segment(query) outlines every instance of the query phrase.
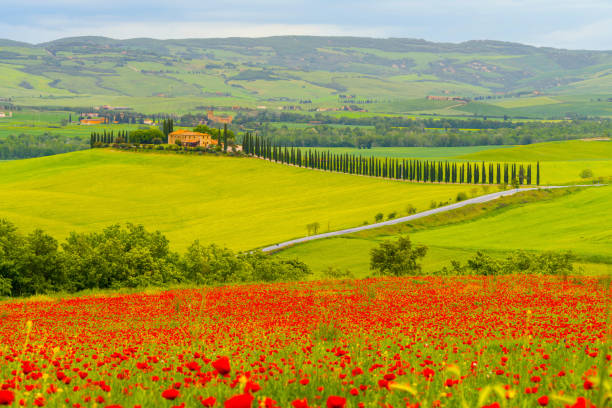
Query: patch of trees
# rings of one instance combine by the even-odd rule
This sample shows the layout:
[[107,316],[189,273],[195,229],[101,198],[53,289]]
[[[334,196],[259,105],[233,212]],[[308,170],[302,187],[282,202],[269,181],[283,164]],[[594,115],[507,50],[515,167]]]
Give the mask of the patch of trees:
[[348,154],[335,154],[328,151],[308,150],[293,147],[281,146],[267,139],[248,133],[243,137],[243,150],[246,154],[285,164],[327,171],[420,182],[483,184],[510,184],[516,187],[525,184],[530,185],[535,181],[539,186],[540,178],[540,167],[538,162],[534,176],[531,164],[455,162],[443,161],[369,157]]
[[91,132],[90,137],[90,147],[105,147],[109,145],[126,143],[141,144],[163,144],[166,140],[166,135],[160,130],[156,128],[150,128],[146,129],[140,129],[132,131],[118,131],[116,135],[114,131]]
[[72,232],[61,245],[55,238],[38,229],[27,235],[20,234],[13,224],[0,218],[0,295],[23,296],[60,291],[73,292],[88,289],[158,286],[186,283],[213,285],[242,282],[292,280],[303,279],[311,273],[307,265],[296,260],[279,259],[267,256],[261,253],[239,254],[215,245],[204,245],[196,240],[183,255],[170,250],[168,239],[160,231],[149,232],[143,226],[128,224],[124,227],[117,225],[110,226],[100,232],[82,233]]
[[5,138],[0,138],[0,160],[8,160],[29,158],[46,156],[86,149],[88,148],[87,142],[79,137],[69,137],[55,134],[45,133],[41,135],[22,134],[18,135],[10,135]]
[[440,273],[455,275],[482,275],[527,274],[562,275],[566,276],[574,272],[573,263],[575,257],[571,252],[557,253],[551,251],[534,254],[523,251],[516,251],[511,253],[504,259],[497,259],[479,251],[464,264],[457,261],[451,261],[451,267],[444,267]]
[[[358,118],[327,116],[321,114],[309,115],[287,112],[280,113],[263,111],[253,115],[238,114],[233,122],[263,134],[279,143],[305,147],[345,147],[370,148],[374,146],[391,147],[444,147],[513,144],[529,144],[538,142],[608,136],[612,136],[612,120],[596,120],[552,122],[519,122],[473,119],[414,119],[399,117],[362,117]],[[314,121],[320,124],[305,128],[292,128],[274,125],[275,122],[309,123]]]
[[[570,252],[559,253],[555,252],[529,253],[524,251],[515,251],[511,253],[504,259],[494,258],[478,250],[475,255],[464,264],[458,261],[451,261],[450,267],[445,267],[434,274],[453,275],[482,275],[486,276],[516,274],[535,274],[568,276],[574,272],[573,263],[576,257]],[[408,236],[402,236],[397,241],[386,240],[380,243],[378,247],[371,249],[370,268],[375,274],[385,276],[407,276],[423,274],[422,268],[419,262],[426,255],[428,248],[422,245],[414,245]]]

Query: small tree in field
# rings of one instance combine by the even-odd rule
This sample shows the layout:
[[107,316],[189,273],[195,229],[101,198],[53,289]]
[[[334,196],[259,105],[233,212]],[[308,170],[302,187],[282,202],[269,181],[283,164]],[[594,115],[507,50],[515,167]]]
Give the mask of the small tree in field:
[[416,275],[420,273],[422,268],[418,261],[426,255],[428,247],[420,245],[414,248],[408,236],[401,237],[396,241],[384,241],[378,247],[371,250],[371,254],[370,269],[376,272],[374,274],[385,276],[397,276]]

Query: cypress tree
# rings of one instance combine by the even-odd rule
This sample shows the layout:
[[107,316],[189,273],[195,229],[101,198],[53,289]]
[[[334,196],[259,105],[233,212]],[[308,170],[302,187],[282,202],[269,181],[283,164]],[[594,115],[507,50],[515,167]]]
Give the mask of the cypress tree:
[[479,184],[480,179],[479,174],[479,168],[478,164],[475,164],[474,167],[474,184]]
[[527,167],[526,183],[527,185],[531,185],[531,165],[530,163]]
[[519,173],[518,178],[519,176],[519,184],[524,184],[524,177],[525,173],[524,170],[524,166],[522,165],[520,165],[519,169]]
[[511,181],[513,181],[515,180],[517,175],[516,172],[516,165],[514,162],[512,165],[511,172],[512,170],[511,177]]
[[501,184],[501,164],[499,163],[497,163],[497,169],[496,178],[497,184]]
[[467,184],[471,184],[472,182],[472,170],[471,165],[468,161],[467,166],[467,178],[466,182]]
[[228,147],[228,136],[227,123],[224,124],[223,144],[223,149],[225,153],[227,153]]
[[537,164],[536,179],[536,185],[540,185],[540,165],[538,160]]
[[504,184],[508,184],[509,182],[509,171],[508,164],[506,163],[504,163]]
[[486,173],[485,164],[483,160],[482,164],[481,173],[481,179],[483,184],[485,184],[487,180],[486,179]]

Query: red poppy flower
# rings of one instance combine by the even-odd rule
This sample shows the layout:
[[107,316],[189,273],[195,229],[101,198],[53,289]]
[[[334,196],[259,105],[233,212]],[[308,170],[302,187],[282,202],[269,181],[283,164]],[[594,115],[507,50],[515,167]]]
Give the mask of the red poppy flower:
[[336,396],[330,396],[327,400],[327,408],[344,408],[346,405],[346,399],[342,397]]
[[172,389],[168,389],[162,392],[162,397],[169,400],[173,400],[177,398],[180,394],[178,390],[171,388]]
[[214,361],[211,363],[213,367],[219,374],[224,375],[228,374],[231,370],[231,369],[228,357],[223,356],[218,359],[218,360]]
[[291,404],[293,408],[309,408],[307,403],[307,399],[305,398],[301,399],[297,399],[293,401],[292,402]]
[[549,400],[548,396],[544,395],[545,396],[542,396],[537,399],[538,403],[540,406],[544,406],[548,405],[549,401]]
[[9,390],[0,390],[0,405],[10,405],[14,402],[15,397],[13,392]]
[[216,398],[212,396],[209,397],[204,399],[203,397],[200,397],[200,401],[203,406],[208,408],[214,406],[216,402]]
[[254,401],[254,396],[247,394],[241,394],[230,397],[228,400],[226,400],[224,404],[225,408],[251,408],[253,399]]

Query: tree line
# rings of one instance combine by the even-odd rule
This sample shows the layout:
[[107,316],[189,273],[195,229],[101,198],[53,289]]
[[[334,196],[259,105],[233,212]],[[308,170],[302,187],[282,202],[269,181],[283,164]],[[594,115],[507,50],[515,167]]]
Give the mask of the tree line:
[[507,127],[493,124],[506,122],[494,121],[447,119],[415,119],[378,117],[366,118],[337,118],[324,116],[325,120],[311,123],[314,117],[310,116],[308,121],[294,123],[305,123],[310,125],[305,128],[293,128],[284,124],[279,124],[274,121],[256,121],[241,123],[244,128],[264,134],[282,144],[306,147],[345,147],[370,148],[375,146],[384,147],[445,147],[516,144],[530,144],[540,142],[612,136],[612,121],[606,120],[565,121],[561,122],[507,122]]
[[5,138],[0,138],[0,160],[11,160],[46,156],[87,149],[87,142],[79,137],[69,137],[57,134],[45,133],[41,135],[24,134],[16,135],[10,135]]
[[247,132],[243,139],[243,150],[245,154],[284,164],[288,164],[300,167],[336,172],[417,182],[483,184],[504,184],[523,185],[540,184],[540,167],[538,162],[536,166],[535,174],[532,174],[532,164],[458,162],[389,158],[365,157],[352,154],[336,154],[328,151],[308,150],[304,151],[300,148],[281,146],[270,140]]
[[61,243],[38,228],[27,235],[21,234],[11,222],[0,218],[0,296],[26,296],[60,291],[73,292],[89,289],[97,289],[129,287],[164,286],[183,283],[212,285],[243,282],[293,280],[303,279],[311,273],[307,265],[295,259],[281,259],[267,256],[259,252],[240,254],[214,244],[204,245],[195,240],[183,254],[172,251],[167,238],[160,231],[150,232],[140,225],[112,225],[99,232],[81,233],[73,232]]
[[[462,275],[482,275],[486,276],[499,275],[511,275],[515,274],[526,275],[534,274],[567,276],[574,273],[573,261],[577,258],[570,252],[554,252],[530,253],[521,250],[512,252],[504,259],[497,259],[479,251],[464,264],[453,259],[449,267],[445,266],[440,270],[431,274],[436,275],[449,275],[453,276]],[[428,247],[421,245],[414,245],[408,236],[400,236],[396,241],[386,240],[370,250],[370,268],[376,275],[389,276],[411,276],[423,274],[422,265],[418,262],[427,255]]]

